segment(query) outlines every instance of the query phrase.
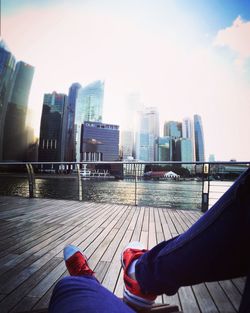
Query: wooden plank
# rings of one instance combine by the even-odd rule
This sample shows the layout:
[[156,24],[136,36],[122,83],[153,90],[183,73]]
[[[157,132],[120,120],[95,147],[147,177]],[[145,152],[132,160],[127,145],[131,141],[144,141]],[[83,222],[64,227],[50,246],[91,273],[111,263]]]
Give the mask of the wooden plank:
[[[60,278],[68,275],[62,258],[63,247],[68,243],[78,245],[89,257],[89,263],[97,273],[97,277],[104,281],[104,285],[121,297],[123,286],[123,274],[120,263],[120,255],[122,250],[129,241],[140,240],[147,246],[152,247],[161,241],[166,240],[187,229],[203,214],[199,212],[147,207],[138,207],[110,204],[100,204],[67,200],[37,199],[30,199],[7,197],[0,197],[0,238],[0,247],[2,255],[0,259],[0,287],[5,294],[0,294],[0,312],[7,312],[45,308],[48,304],[53,287]],[[169,297],[165,296],[158,298],[156,302],[162,302],[179,305],[185,312],[236,312],[244,286],[245,280],[241,278],[230,281],[215,283],[215,285],[203,284],[190,287],[181,288],[176,295]],[[9,249],[6,254],[4,248]]]
[[198,305],[197,301],[194,295],[193,291],[191,287],[183,287],[179,289],[179,291],[180,301],[183,312],[188,313],[199,313],[201,312]]
[[38,298],[42,297],[43,294],[47,292],[50,288],[65,271],[65,263],[63,259],[46,277],[37,284],[35,288],[33,288],[31,292],[30,291],[29,296],[34,297],[38,297]]
[[225,293],[221,287],[218,282],[208,282],[210,283],[206,283],[206,285],[219,311],[222,312],[232,313],[236,312],[235,308],[233,306],[230,302],[228,298]]
[[159,214],[160,222],[161,220],[162,227],[164,238],[164,240],[170,240],[168,239],[172,238],[172,235],[171,230],[168,223],[167,222],[165,214],[163,213],[163,209],[158,208],[160,209],[158,209]]
[[166,304],[173,305],[177,305],[181,311],[181,306],[180,302],[179,295],[177,292],[176,294],[172,296],[168,296],[164,294],[163,297],[163,303]]
[[238,278],[232,279],[232,281],[237,288],[241,294],[243,294],[245,286],[246,280],[246,278],[245,277],[242,277]]
[[31,275],[27,276],[27,277],[26,281],[17,288],[0,302],[0,312],[2,313],[6,313],[8,312],[20,301],[36,286],[39,281],[48,275],[51,271],[61,260],[56,258],[53,258],[37,271]]
[[220,285],[223,289],[225,293],[230,300],[230,301],[236,310],[237,312],[238,310],[240,305],[241,299],[242,297],[240,293],[233,283],[229,280],[224,280],[226,281],[220,281],[219,283]]
[[163,209],[162,211],[164,215],[170,231],[171,237],[174,237],[179,234],[177,229],[174,223],[171,218],[170,214],[171,210],[169,210]]
[[198,303],[200,308],[202,312],[211,313],[215,313],[219,312],[216,306],[207,289],[205,284],[199,284],[192,287],[193,290]]

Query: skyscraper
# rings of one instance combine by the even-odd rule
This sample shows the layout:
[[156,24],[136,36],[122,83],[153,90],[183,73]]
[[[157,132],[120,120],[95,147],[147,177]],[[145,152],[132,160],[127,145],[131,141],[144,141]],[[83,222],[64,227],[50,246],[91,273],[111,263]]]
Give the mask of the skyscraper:
[[126,97],[126,102],[124,107],[125,109],[123,113],[122,111],[121,132],[121,148],[122,158],[125,160],[132,157],[135,158],[135,124],[136,112],[139,110],[140,106],[140,97],[138,93],[131,93]]
[[182,124],[182,137],[185,138],[189,139],[191,140],[192,152],[192,160],[190,161],[194,161],[195,159],[195,151],[194,134],[194,126],[193,121],[189,118],[184,118]]
[[27,142],[28,134],[28,128],[26,124],[27,107],[28,103],[29,94],[34,73],[34,67],[21,61],[17,63],[15,70],[12,84],[6,113],[3,138],[3,159],[6,160],[25,161],[27,156],[27,151],[29,143]]
[[66,138],[62,138],[63,120],[63,114],[67,99],[67,95],[54,92],[51,94],[44,94],[43,106],[40,129],[39,149],[38,160],[42,162],[43,161],[54,162],[52,161],[58,162],[63,161],[64,157],[63,145],[62,142]]
[[187,162],[192,162],[193,160],[193,149],[192,142],[190,138],[178,138],[175,143],[175,155],[176,161]]
[[191,139],[193,136],[193,127],[192,120],[189,118],[184,118],[182,124],[182,136],[183,138],[187,138]]
[[169,136],[165,136],[163,137],[159,137],[157,141],[158,149],[158,161],[172,161],[173,159],[173,155],[174,139],[171,139],[173,138]]
[[75,116],[76,102],[78,91],[81,87],[82,86],[78,83],[73,83],[69,89],[68,100],[67,104],[65,107],[64,119],[65,121],[65,133],[66,131],[65,138],[65,161],[69,161],[70,162],[75,161]]
[[85,121],[100,122],[102,121],[103,102],[104,92],[104,82],[99,80],[92,83],[83,88],[79,88],[76,101],[75,118],[76,144],[75,152],[76,154],[76,161],[80,161],[80,154],[81,132],[81,126]]
[[1,41],[0,44],[0,162],[3,158],[3,141],[4,129],[6,114],[8,103],[8,101],[10,94],[11,85],[15,67],[15,59],[13,55],[9,51],[7,47],[3,41]]
[[174,121],[168,121],[164,123],[164,136],[168,136],[172,137],[176,139],[177,138],[181,138],[182,136],[182,124],[180,122]]
[[81,161],[115,161],[119,160],[119,125],[106,124],[98,122],[86,122],[82,124],[81,153]]
[[157,159],[156,139],[159,137],[159,115],[157,109],[152,107],[149,107],[138,113],[138,128],[136,136],[136,159],[144,161],[153,161]]
[[204,142],[203,128],[202,123],[201,116],[197,115],[194,115],[194,127],[195,145],[195,153],[196,161],[204,162],[205,161]]

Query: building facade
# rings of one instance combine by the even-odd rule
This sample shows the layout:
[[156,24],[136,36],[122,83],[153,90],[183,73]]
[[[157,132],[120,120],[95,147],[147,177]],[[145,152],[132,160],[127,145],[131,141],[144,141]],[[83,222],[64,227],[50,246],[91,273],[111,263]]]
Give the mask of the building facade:
[[46,94],[44,95],[42,115],[41,117],[40,134],[39,144],[38,159],[40,162],[44,161],[53,162],[53,161],[57,162],[64,161],[64,151],[63,149],[65,138],[62,137],[63,124],[63,120],[64,109],[67,104],[67,95],[54,92],[51,94]]
[[149,107],[138,113],[138,129],[136,135],[136,159],[142,161],[153,161],[157,160],[157,145],[156,141],[159,136],[159,115],[157,109],[152,107]]
[[80,161],[81,132],[82,125],[85,121],[94,122],[102,122],[103,107],[104,87],[104,81],[96,81],[84,87],[79,89],[77,95],[76,101],[75,116],[75,126],[76,140],[75,149],[76,161]]
[[173,159],[173,155],[174,139],[171,139],[173,138],[169,136],[165,136],[163,137],[159,137],[157,141],[158,159],[158,161],[172,161]]
[[11,86],[10,93],[5,119],[3,138],[3,159],[11,161],[27,161],[27,151],[30,143],[28,142],[29,134],[28,135],[29,128],[26,122],[27,115],[28,109],[28,102],[30,90],[34,73],[34,67],[24,62],[20,61],[16,65],[12,83]]
[[192,150],[192,161],[196,160],[195,159],[195,150],[194,133],[194,124],[191,118],[184,118],[182,122],[182,137],[185,138],[189,139],[191,140]]
[[3,160],[3,144],[4,128],[7,109],[9,97],[10,95],[11,86],[15,68],[15,59],[3,41],[1,41],[0,44],[0,161]]
[[65,156],[64,160],[69,162],[73,162],[76,158],[75,153],[75,119],[76,99],[77,99],[78,91],[81,87],[82,86],[78,83],[73,83],[69,89],[67,105],[66,104],[64,112],[65,136]]
[[193,147],[191,139],[187,138],[180,138],[176,140],[175,144],[175,148],[176,152],[175,151],[176,161],[187,162],[192,162],[193,160]]
[[97,122],[86,122],[82,124],[81,141],[80,156],[80,161],[115,161],[119,160],[119,126],[110,124],[106,124]]
[[202,123],[201,116],[197,115],[194,115],[194,128],[195,146],[195,157],[197,162],[204,162],[205,160],[204,141],[203,128]]
[[182,124],[181,122],[173,121],[168,121],[164,123],[164,136],[169,136],[176,139],[177,138],[181,138],[182,136]]
[[132,130],[122,130],[121,133],[121,156],[123,160],[133,159],[134,157],[134,131]]

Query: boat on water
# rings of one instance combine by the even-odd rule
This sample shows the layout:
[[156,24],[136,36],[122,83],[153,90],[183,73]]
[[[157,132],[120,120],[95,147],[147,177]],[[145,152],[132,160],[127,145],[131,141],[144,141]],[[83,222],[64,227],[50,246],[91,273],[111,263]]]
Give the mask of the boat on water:
[[114,176],[110,175],[110,173],[106,170],[101,171],[97,170],[93,171],[85,169],[84,170],[80,170],[80,174],[81,178],[115,178]]

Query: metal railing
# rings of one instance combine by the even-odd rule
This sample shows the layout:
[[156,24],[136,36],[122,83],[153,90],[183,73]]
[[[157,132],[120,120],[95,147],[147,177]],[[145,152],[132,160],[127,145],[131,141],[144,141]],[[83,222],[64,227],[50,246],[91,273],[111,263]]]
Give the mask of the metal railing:
[[131,161],[129,162],[79,162],[34,162],[24,163],[4,162],[0,163],[0,195],[16,195],[28,197],[37,197],[54,198],[113,203],[160,207],[188,209],[208,210],[231,185],[238,176],[250,166],[250,162],[190,162],[186,163],[180,162],[141,162]]

